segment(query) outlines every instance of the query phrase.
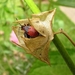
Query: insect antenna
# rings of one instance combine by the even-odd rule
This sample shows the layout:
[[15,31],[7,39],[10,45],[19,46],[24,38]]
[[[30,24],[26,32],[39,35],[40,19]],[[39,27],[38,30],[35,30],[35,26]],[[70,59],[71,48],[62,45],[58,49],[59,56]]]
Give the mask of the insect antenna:
[[[22,26],[19,22],[17,23],[21,26]],[[16,20],[18,21],[17,17]]]

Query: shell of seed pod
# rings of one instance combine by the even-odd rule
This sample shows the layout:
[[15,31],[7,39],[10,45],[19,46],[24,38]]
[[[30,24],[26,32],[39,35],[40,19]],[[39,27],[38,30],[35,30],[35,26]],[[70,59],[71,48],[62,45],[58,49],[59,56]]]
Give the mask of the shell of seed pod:
[[[20,26],[21,25],[17,26],[13,26],[13,30],[15,33],[20,43],[19,46],[20,46],[26,50],[26,52],[34,56],[40,60],[47,63],[48,64],[50,64],[49,57],[48,59],[48,54],[49,50],[50,42],[53,40],[54,36],[52,29],[52,22],[55,12],[56,9],[52,9],[54,10],[47,11],[37,14],[33,14],[31,19],[24,19],[16,21],[16,23],[20,23],[22,25]],[[33,38],[29,37],[25,37],[25,35],[24,37],[25,31],[21,29],[22,26],[26,26],[25,25],[31,26],[35,28],[34,29],[39,33],[39,35]]]

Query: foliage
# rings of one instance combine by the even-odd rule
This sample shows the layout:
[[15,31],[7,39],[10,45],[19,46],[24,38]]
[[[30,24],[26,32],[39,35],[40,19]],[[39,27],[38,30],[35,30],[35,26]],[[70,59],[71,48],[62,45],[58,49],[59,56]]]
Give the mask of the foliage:
[[[0,75],[22,75],[20,74],[25,75],[25,74],[30,75],[41,75],[39,74],[44,75],[72,75],[72,74],[66,64],[61,56],[52,42],[50,45],[50,50],[49,55],[51,63],[51,66],[48,65],[31,56],[27,55],[24,50],[19,47],[16,46],[9,41],[11,30],[12,32],[12,25],[14,25],[13,21],[14,23],[16,16],[19,19],[28,18],[26,17],[31,17],[32,12],[31,11],[23,0],[3,0],[1,1],[0,2]],[[69,18],[60,10],[58,6],[61,5],[69,6],[74,7],[75,7],[75,2],[74,0],[70,1],[70,0],[69,1],[65,0],[58,0],[55,2],[53,2],[55,0],[50,0],[51,2],[48,6],[48,4],[44,4],[41,2],[43,0],[39,0],[40,2],[37,3],[35,0],[36,3],[39,7],[41,10],[42,11],[44,11],[52,9],[56,7],[57,9],[54,20],[53,26],[53,30],[58,31],[60,28],[65,29],[63,30],[70,35],[68,36],[72,36],[71,37],[75,42],[75,35],[73,34],[75,31],[75,24],[71,22]],[[69,54],[73,61],[74,63],[75,61],[75,47],[70,43],[66,37],[61,34],[58,35],[58,36],[67,50]]]

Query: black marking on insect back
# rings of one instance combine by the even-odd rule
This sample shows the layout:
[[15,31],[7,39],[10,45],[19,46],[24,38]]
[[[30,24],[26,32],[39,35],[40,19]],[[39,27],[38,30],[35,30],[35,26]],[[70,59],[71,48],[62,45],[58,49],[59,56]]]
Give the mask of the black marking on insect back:
[[29,38],[31,38],[25,31],[24,33],[24,37]]
[[24,31],[24,37],[27,37],[27,35]]
[[21,30],[25,31],[24,32],[24,37],[28,38],[32,38],[28,35],[28,32],[29,26],[24,26],[26,25],[22,26],[21,25]]

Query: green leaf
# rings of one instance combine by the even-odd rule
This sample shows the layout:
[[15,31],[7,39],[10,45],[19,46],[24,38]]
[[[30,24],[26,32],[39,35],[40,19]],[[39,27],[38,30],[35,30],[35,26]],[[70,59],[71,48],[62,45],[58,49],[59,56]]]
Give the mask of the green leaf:
[[4,9],[7,13],[12,14],[14,14],[14,10],[13,12],[11,8],[11,11],[10,8],[9,8],[5,5],[4,5]]
[[70,7],[74,7],[75,9],[75,0],[51,0],[49,1],[56,5],[66,6]]
[[1,0],[0,3],[0,4],[3,3],[7,3],[8,0]]

